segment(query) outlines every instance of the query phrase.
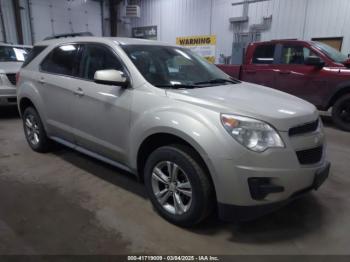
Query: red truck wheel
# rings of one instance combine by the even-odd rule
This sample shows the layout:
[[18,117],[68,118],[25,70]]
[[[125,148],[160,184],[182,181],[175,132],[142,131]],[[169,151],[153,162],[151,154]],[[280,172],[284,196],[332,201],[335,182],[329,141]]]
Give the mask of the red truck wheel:
[[341,129],[346,131],[350,131],[350,94],[346,94],[348,95],[343,96],[339,99],[336,102],[333,107],[332,113],[332,117],[335,124]]

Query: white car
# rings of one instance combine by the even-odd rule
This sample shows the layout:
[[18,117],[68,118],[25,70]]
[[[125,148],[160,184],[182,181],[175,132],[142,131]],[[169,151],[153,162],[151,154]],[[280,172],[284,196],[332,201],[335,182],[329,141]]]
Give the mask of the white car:
[[19,45],[15,45],[0,43],[0,106],[15,105],[17,104],[16,91],[16,74],[20,69],[23,63],[26,58],[32,47],[30,46]]

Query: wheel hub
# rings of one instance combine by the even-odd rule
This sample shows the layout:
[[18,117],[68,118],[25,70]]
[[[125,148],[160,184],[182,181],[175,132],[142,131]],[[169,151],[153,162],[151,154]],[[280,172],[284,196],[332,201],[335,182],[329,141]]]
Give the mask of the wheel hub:
[[32,145],[37,145],[40,141],[39,136],[40,138],[40,134],[39,127],[37,121],[33,115],[28,115],[25,120],[25,128],[27,137],[29,141]]
[[176,191],[176,187],[175,183],[170,183],[169,186],[169,191],[174,192]]
[[176,163],[169,161],[164,161],[157,164],[154,168],[152,172],[152,186],[153,192],[158,201],[163,208],[168,212],[172,214],[179,215],[186,213],[189,209],[191,205],[192,201],[192,187],[187,175]]

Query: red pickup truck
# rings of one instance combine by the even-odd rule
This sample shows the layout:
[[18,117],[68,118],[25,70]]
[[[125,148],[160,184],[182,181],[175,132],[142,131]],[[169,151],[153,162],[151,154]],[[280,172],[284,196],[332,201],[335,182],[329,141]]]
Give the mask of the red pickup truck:
[[348,57],[327,45],[322,43],[293,40],[274,40],[274,41],[254,43],[248,45],[243,65],[218,65],[219,68],[234,78],[262,85],[283,91],[299,97],[313,103],[319,110],[326,111],[332,108],[332,118],[336,125],[343,130],[350,131],[350,61]]

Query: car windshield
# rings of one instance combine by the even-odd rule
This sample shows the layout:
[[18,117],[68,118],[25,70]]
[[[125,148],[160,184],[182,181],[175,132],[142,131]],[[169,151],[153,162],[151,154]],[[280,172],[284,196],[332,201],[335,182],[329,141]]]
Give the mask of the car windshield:
[[326,44],[320,42],[316,42],[315,44],[318,49],[319,49],[335,62],[341,63],[345,62],[348,58],[348,57],[337,50]]
[[223,84],[229,84],[236,83],[239,81],[232,79],[214,65],[209,63],[203,58],[194,53],[188,49],[168,46],[146,45],[123,45],[122,47],[137,68],[148,82],[155,86],[165,88],[195,88]]
[[23,62],[28,54],[30,50],[30,48],[15,47],[9,46],[0,46],[0,62]]

